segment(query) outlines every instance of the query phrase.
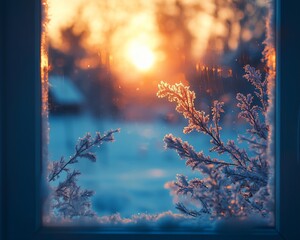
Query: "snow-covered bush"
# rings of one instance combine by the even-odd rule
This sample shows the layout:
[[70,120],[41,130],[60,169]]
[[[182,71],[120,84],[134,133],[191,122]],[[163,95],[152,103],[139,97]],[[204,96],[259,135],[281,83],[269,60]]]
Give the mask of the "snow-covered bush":
[[[267,75],[263,80],[262,73],[247,64],[244,68],[246,73],[244,77],[255,87],[254,95],[250,93],[246,95],[238,93],[236,97],[238,102],[237,106],[240,110],[238,117],[245,120],[249,125],[246,133],[238,136],[237,142],[243,141],[248,143],[248,149],[240,148],[235,140],[222,141],[221,134],[220,117],[223,112],[224,102],[214,101],[211,110],[211,116],[203,111],[197,110],[194,104],[195,93],[181,83],[171,85],[165,82],[160,82],[157,94],[158,98],[166,98],[171,102],[176,102],[176,111],[180,113],[188,120],[188,124],[182,131],[186,134],[195,131],[208,135],[212,145],[211,152],[215,152],[220,156],[228,155],[230,160],[223,160],[207,156],[202,152],[198,152],[187,142],[183,142],[182,139],[169,134],[164,137],[165,146],[169,149],[174,149],[189,167],[200,172],[200,177],[189,180],[187,176],[177,174],[177,181],[167,183],[166,185],[177,199],[185,199],[186,204],[178,200],[176,207],[181,212],[194,217],[206,214],[212,219],[227,219],[234,216],[241,219],[258,214],[265,217],[272,216],[272,208],[269,203],[270,194],[268,184],[271,163],[267,156],[268,136],[269,127],[266,123],[266,116],[268,108]],[[258,99],[259,105],[254,104],[254,96]],[[191,209],[190,204],[197,206],[197,210]]]
[[90,198],[94,195],[94,191],[83,189],[77,184],[77,178],[81,173],[77,170],[70,170],[70,165],[77,163],[82,158],[96,163],[96,157],[95,153],[91,151],[93,147],[99,147],[105,142],[111,142],[115,140],[113,134],[120,131],[119,129],[116,130],[110,130],[102,136],[98,131],[94,138],[88,133],[82,138],[79,138],[79,140],[75,147],[75,153],[66,161],[63,156],[59,161],[53,161],[49,163],[49,171],[48,182],[56,181],[60,177],[61,173],[66,172],[65,177],[63,181],[59,182],[57,186],[53,186],[51,196],[52,203],[51,208],[52,214],[58,217],[60,216],[66,219],[71,219],[75,217],[92,217],[96,215],[92,209]]

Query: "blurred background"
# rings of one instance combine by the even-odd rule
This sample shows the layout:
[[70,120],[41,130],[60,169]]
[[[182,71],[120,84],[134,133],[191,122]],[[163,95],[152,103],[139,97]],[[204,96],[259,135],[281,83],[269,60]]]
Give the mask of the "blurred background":
[[261,61],[266,31],[265,24],[268,8],[268,0],[208,0],[204,1],[194,0],[64,0],[48,0],[48,33],[50,70],[49,75],[49,115],[50,137],[48,149],[50,160],[58,160],[62,155],[68,156],[73,153],[76,141],[86,133],[103,132],[110,129],[121,128],[121,132],[115,135],[116,141],[96,149],[98,159],[96,163],[82,161],[76,166],[81,170],[80,183],[86,188],[96,191],[93,201],[93,207],[100,216],[118,212],[125,217],[140,213],[157,213],[170,210],[176,211],[168,190],[164,189],[165,182],[174,180],[177,173],[201,177],[187,168],[175,153],[164,149],[163,138],[165,134],[171,133],[191,143],[197,150],[213,156],[209,151],[210,146],[208,137],[195,132],[185,136],[181,131],[187,122],[175,111],[175,105],[156,97],[157,86],[160,81],[171,83],[183,82],[196,92],[196,105],[198,109],[209,111],[213,100],[217,99],[225,102],[225,113],[222,119],[223,130],[221,135],[224,141],[236,138],[238,131],[244,131],[245,127],[237,118],[237,113],[235,96],[237,92],[250,93],[253,89],[243,77],[243,66],[249,64],[264,72],[266,65]]

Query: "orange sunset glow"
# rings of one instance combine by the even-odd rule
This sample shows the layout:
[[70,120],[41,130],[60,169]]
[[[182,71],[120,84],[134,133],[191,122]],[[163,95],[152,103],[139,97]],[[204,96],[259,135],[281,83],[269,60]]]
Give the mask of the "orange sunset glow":
[[140,43],[133,42],[129,45],[128,50],[128,57],[129,59],[136,68],[142,71],[146,71],[150,69],[153,65],[155,61],[155,56],[152,50],[147,46]]
[[[118,76],[129,72],[150,72],[155,73],[159,69],[152,67],[155,65],[165,69],[169,73],[179,69],[183,60],[203,62],[208,52],[221,54],[225,48],[235,50],[241,40],[248,41],[252,38],[261,34],[263,30],[261,26],[250,22],[248,28],[242,29],[239,22],[245,15],[245,11],[249,11],[253,19],[254,10],[249,3],[244,10],[235,8],[229,0],[218,3],[212,0],[203,1],[195,0],[173,0],[167,1],[155,0],[151,1],[139,0],[113,0],[105,1],[91,0],[87,1],[81,0],[64,1],[56,0],[48,0],[49,8],[48,14],[50,19],[48,29],[49,41],[52,47],[64,52],[70,51],[70,44],[63,39],[62,30],[72,27],[73,35],[84,34],[79,43],[89,53],[108,53],[113,64],[112,69]],[[266,4],[261,0],[257,0],[257,4],[261,5]]]
[[[206,94],[214,93],[223,91],[223,78],[236,77],[233,66],[226,65],[238,62],[236,53],[243,55],[241,49],[252,41],[252,45],[265,32],[262,15],[267,0],[240,1],[190,0],[91,0],[48,0],[48,18],[47,31],[49,46],[49,61],[54,74],[70,77],[86,95],[98,96],[94,98],[103,102],[111,98],[112,104],[124,109],[134,103],[154,105],[158,82],[165,81],[172,83],[181,82],[187,84],[194,82],[196,88]],[[98,84],[99,90],[95,90],[94,84]],[[102,90],[109,87],[110,91]]]

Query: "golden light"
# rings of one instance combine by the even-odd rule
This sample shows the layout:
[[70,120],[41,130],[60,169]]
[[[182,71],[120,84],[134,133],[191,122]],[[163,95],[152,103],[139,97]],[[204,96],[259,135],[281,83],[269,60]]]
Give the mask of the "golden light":
[[[153,73],[157,72],[153,65],[158,65],[165,68],[179,69],[177,63],[185,62],[184,58],[177,60],[177,56],[182,55],[194,61],[202,61],[207,53],[210,46],[210,39],[217,39],[215,45],[216,50],[221,53],[227,43],[232,50],[237,46],[242,31],[239,27],[242,11],[237,12],[232,7],[231,1],[222,1],[221,5],[212,0],[203,1],[193,0],[178,1],[174,0],[165,1],[161,0],[148,1],[140,0],[125,1],[121,0],[67,0],[63,1],[57,0],[46,0],[49,4],[49,15],[50,21],[47,27],[47,33],[52,47],[66,53],[70,51],[71,42],[65,40],[64,31],[71,28],[73,36],[81,36],[79,45],[91,55],[100,52],[103,57],[105,52],[114,57],[113,61],[110,66],[115,75],[119,75],[121,80],[128,74],[128,64],[134,68],[133,75],[139,72],[146,72],[151,69]],[[228,31],[227,26],[229,22],[232,27],[232,31]],[[214,16],[218,8],[218,19]],[[243,37],[249,38],[246,31]],[[266,0],[256,0],[262,3]],[[180,11],[186,11],[182,16]],[[188,16],[182,21],[184,15]],[[168,43],[171,38],[173,43]],[[180,23],[177,28],[176,23]]]
[[43,10],[43,20],[42,24],[43,30],[41,35],[41,39],[40,52],[41,53],[40,58],[40,68],[41,74],[42,94],[42,113],[43,117],[47,118],[48,116],[48,72],[50,68],[48,60],[48,37],[46,32],[48,21],[48,5],[46,0],[42,0]]
[[142,71],[146,71],[150,69],[153,65],[155,61],[155,56],[153,51],[146,45],[142,43],[138,42],[131,42],[127,50],[128,57],[130,61],[138,70]]

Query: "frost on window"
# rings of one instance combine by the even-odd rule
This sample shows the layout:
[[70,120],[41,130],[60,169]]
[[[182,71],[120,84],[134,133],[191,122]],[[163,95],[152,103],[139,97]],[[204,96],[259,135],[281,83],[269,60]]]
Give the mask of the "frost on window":
[[194,228],[198,230],[205,229],[215,229],[223,223],[270,226],[274,224],[274,113],[275,61],[273,7],[269,0],[238,1],[158,0],[149,1],[139,0],[71,0],[65,1],[49,0],[43,2],[44,12],[41,53],[44,146],[43,151],[44,194],[43,199],[43,223],[50,226],[80,225],[133,227],[137,226]]

